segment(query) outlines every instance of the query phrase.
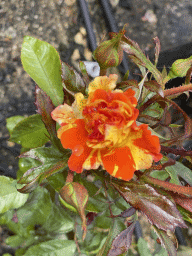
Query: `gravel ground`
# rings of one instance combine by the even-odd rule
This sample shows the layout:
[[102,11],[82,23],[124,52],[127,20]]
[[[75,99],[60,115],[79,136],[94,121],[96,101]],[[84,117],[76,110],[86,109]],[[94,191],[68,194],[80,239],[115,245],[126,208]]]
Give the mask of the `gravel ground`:
[[[29,115],[35,113],[34,98],[34,88],[35,84],[25,72],[22,67],[20,59],[21,44],[24,36],[29,35],[48,42],[54,46],[58,51],[62,60],[74,66],[78,69],[78,60],[92,60],[92,55],[86,39],[86,32],[79,6],[78,0],[38,0],[33,1],[29,0],[1,0],[0,5],[0,111],[0,120],[1,124],[0,133],[0,174],[15,177],[17,168],[17,160],[14,158],[19,155],[20,148],[13,143],[7,142],[8,132],[5,127],[5,119],[10,116],[15,115]],[[156,36],[160,38],[162,51],[168,50],[166,54],[172,49],[184,44],[189,44],[188,51],[192,49],[192,1],[188,0],[130,0],[127,8],[120,6],[127,1],[110,0],[115,18],[120,28],[126,23],[128,24],[126,35],[140,44],[141,49],[151,56],[154,51],[154,44],[152,39]],[[98,0],[87,0],[93,23],[93,28],[96,35],[97,43],[99,43],[106,34],[107,30],[106,24],[103,18],[103,12]],[[170,64],[169,59],[165,58],[162,64],[166,63]],[[179,56],[184,55],[184,49]]]

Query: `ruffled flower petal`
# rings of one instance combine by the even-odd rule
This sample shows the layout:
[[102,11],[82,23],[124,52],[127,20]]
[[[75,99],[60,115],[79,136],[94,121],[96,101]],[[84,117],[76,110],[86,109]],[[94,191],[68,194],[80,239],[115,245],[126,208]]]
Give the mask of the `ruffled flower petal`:
[[68,165],[71,170],[75,172],[80,173],[85,169],[89,170],[96,169],[101,165],[109,173],[113,176],[125,180],[129,180],[133,177],[135,170],[150,168],[153,161],[158,161],[163,157],[160,153],[160,146],[158,136],[152,135],[147,125],[144,124],[137,126],[136,122],[139,112],[135,107],[138,103],[134,96],[135,92],[130,88],[124,92],[120,90],[114,90],[117,79],[117,75],[110,75],[109,77],[105,76],[96,78],[89,84],[88,93],[90,95],[86,99],[83,94],[79,93],[75,94],[75,100],[71,107],[66,104],[57,107],[52,113],[52,118],[62,126],[56,131],[64,148],[68,148],[73,151],[68,161]]
[[131,128],[129,135],[127,138],[126,145],[130,150],[134,160],[136,168],[136,170],[145,169],[150,168],[152,164],[153,160],[157,162],[158,161],[163,157],[160,153],[160,148],[159,139],[156,135],[151,135],[151,131],[149,130],[148,129],[148,125],[144,124],[141,125],[136,127],[136,129]]
[[105,76],[101,76],[97,77],[89,84],[88,91],[89,95],[95,91],[95,90],[100,89],[107,91],[109,91],[113,90],[116,86],[116,82],[118,78],[119,77],[115,74],[110,74],[109,77]]
[[61,105],[57,107],[52,111],[51,115],[53,120],[54,120],[60,124],[61,125],[72,123],[74,123],[76,119],[76,116],[75,115],[72,107],[66,104],[62,105]]
[[107,155],[102,155],[102,160],[104,169],[113,176],[124,180],[129,180],[133,177],[135,169],[135,163],[132,156],[130,149],[127,147],[124,147],[120,148],[116,148],[113,154]]

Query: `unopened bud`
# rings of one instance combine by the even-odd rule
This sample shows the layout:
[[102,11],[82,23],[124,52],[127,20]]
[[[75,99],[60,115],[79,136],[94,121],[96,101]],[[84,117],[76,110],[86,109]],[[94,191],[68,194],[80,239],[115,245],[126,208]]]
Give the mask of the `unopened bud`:
[[101,69],[106,69],[110,67],[115,67],[119,65],[122,62],[123,58],[123,50],[120,43],[121,41],[121,39],[125,32],[126,31],[122,30],[110,40],[105,41],[100,44],[93,53],[93,56],[95,60],[99,63]]

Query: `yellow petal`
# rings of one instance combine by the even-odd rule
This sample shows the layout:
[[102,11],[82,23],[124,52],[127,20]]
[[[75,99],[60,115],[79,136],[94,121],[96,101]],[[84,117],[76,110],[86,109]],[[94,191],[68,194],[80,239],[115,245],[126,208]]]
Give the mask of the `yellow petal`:
[[141,130],[136,131],[138,132],[132,132],[130,131],[129,135],[127,138],[126,142],[126,146],[129,147],[130,150],[136,166],[136,170],[145,169],[150,168],[152,164],[153,160],[153,156],[145,149],[139,147],[135,145],[134,146],[134,141],[139,138],[142,138],[142,135],[143,131]]
[[99,167],[102,163],[100,151],[101,150],[93,149],[90,154],[88,158],[87,158],[83,164],[82,168],[88,170],[93,169],[98,169]]
[[67,123],[74,123],[76,118],[72,107],[66,104],[62,105],[61,105],[57,107],[53,110],[51,114],[53,119],[59,123],[61,125]]
[[72,103],[72,108],[77,119],[81,119],[83,118],[82,113],[83,109],[85,106],[87,102],[87,98],[86,100],[84,96],[82,93],[77,93],[75,96],[75,100],[73,104]]
[[97,77],[89,84],[88,91],[89,94],[93,93],[94,91],[98,89],[102,89],[108,91],[109,91],[113,90],[116,86],[116,82],[118,78],[119,77],[115,74],[110,74],[109,77],[105,76],[101,76]]

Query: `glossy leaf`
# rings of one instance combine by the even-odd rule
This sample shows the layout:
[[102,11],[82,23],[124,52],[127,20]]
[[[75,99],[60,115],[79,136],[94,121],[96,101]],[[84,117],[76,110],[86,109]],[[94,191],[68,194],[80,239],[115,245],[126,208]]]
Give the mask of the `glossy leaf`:
[[31,193],[28,200],[26,204],[17,211],[17,215],[19,223],[23,225],[23,227],[26,227],[30,225],[35,225],[39,224],[40,225],[44,224],[47,220],[52,210],[52,204],[49,193],[47,190],[41,187],[39,187],[32,193]]
[[41,119],[41,116],[37,114],[28,117],[19,122],[15,127],[12,133],[11,134],[10,140],[14,142],[22,145],[22,147],[27,148],[32,148],[39,147],[45,144],[49,139],[47,131]]
[[114,239],[110,250],[108,254],[108,256],[116,256],[121,254],[127,252],[130,246],[132,241],[132,237],[136,222],[133,222],[129,227],[124,230]]
[[26,184],[37,181],[41,182],[45,179],[61,170],[64,170],[67,165],[68,155],[69,151],[66,150],[67,153],[65,155],[53,147],[43,147],[39,148],[33,149],[19,156],[22,157],[26,157],[38,160],[42,163],[42,165],[35,167],[32,168],[27,171],[19,181],[20,184]]
[[28,194],[25,195],[18,192],[17,189],[17,185],[16,180],[14,180],[8,177],[2,176],[0,176],[0,213],[3,213],[11,209],[15,209],[20,207],[25,204],[28,198]]
[[37,84],[40,88],[46,92],[53,102],[54,105],[57,106],[63,103],[64,96],[63,91],[61,76],[61,64],[58,52],[55,49],[55,48],[46,42],[37,39],[29,36],[25,36],[24,41],[22,45],[21,55],[21,59],[23,66],[25,70]]
[[143,212],[147,217],[151,224],[155,225],[159,228],[166,231],[170,229],[173,233],[175,229],[178,226],[186,228],[187,227],[183,220],[181,215],[177,209],[175,204],[167,198],[161,194],[157,193],[155,189],[148,185],[141,185],[132,182],[132,184],[124,188],[113,183],[113,185],[119,192],[123,198],[135,208]]
[[54,240],[46,241],[30,247],[27,251],[24,256],[40,256],[44,255],[51,256],[62,256],[60,255],[74,256],[76,250],[76,246],[74,241],[68,240],[62,240],[56,239]]
[[110,229],[109,233],[105,242],[103,246],[97,254],[96,256],[107,256],[109,251],[111,248],[112,243],[116,236],[118,236],[124,229],[125,231],[125,226],[123,222],[118,218],[116,218],[115,220],[114,218],[113,224]]
[[25,119],[25,117],[23,116],[17,115],[19,116],[13,116],[6,119],[6,127],[11,135],[11,133],[12,133],[16,125],[21,121]]

